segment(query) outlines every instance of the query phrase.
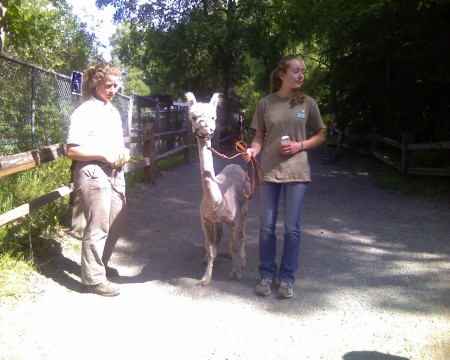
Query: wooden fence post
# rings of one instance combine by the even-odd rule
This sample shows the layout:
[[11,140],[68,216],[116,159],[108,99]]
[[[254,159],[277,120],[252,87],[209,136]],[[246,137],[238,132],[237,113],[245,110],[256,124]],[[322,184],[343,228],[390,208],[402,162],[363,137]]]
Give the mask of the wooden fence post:
[[154,185],[156,181],[156,165],[155,160],[156,156],[155,133],[155,124],[150,122],[144,124],[144,136],[150,136],[150,140],[143,142],[143,158],[149,158],[150,162],[150,165],[144,168],[144,183],[150,183]]
[[414,141],[414,134],[408,133],[402,133],[402,146],[401,150],[402,154],[402,164],[401,162],[402,169],[402,173],[403,177],[408,175],[408,170],[409,166],[410,158],[407,147],[408,145],[413,143]]

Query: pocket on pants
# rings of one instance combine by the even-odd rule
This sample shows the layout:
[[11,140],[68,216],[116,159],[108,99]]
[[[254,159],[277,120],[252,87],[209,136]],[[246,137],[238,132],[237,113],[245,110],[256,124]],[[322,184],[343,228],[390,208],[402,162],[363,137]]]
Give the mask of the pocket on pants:
[[99,189],[110,188],[111,186],[110,180],[106,175],[100,176],[102,175],[98,176],[95,176],[91,177],[89,181],[91,189],[96,190],[94,189]]
[[119,172],[113,179],[114,179],[113,182],[115,186],[120,187],[125,187],[126,185],[125,177],[123,172]]

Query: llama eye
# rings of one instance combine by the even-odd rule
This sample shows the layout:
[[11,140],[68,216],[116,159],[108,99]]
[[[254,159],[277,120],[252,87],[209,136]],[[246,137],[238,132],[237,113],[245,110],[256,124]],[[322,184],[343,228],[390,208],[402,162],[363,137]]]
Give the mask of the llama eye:
[[197,116],[192,116],[192,118],[194,121],[197,120]]

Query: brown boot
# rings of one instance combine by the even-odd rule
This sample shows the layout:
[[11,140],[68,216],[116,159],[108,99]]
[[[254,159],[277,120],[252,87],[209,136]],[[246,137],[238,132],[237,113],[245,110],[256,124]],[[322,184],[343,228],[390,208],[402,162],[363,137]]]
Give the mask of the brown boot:
[[120,294],[120,289],[118,285],[109,281],[105,281],[105,282],[95,285],[87,285],[87,288],[89,292],[103,296],[109,297],[116,296]]

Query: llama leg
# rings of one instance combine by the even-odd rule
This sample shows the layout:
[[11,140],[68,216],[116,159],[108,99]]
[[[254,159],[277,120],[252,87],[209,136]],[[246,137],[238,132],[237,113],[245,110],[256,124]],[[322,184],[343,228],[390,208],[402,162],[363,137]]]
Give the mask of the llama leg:
[[[219,221],[219,223],[213,223],[213,232],[212,230],[213,235],[212,235],[210,243],[214,246],[211,247],[212,254],[213,256],[213,260],[215,260],[217,256],[217,248],[221,241],[223,231],[222,229],[222,225]],[[206,234],[205,237],[205,245],[206,251],[205,255],[203,259],[203,262],[207,263],[208,261],[209,252],[208,247],[210,247],[206,241]]]
[[202,224],[204,232],[205,240],[205,251],[206,249],[205,259],[207,263],[205,272],[202,278],[199,283],[199,284],[204,286],[208,285],[211,279],[212,274],[213,262],[215,257],[217,253],[217,249],[215,243],[215,227],[213,222],[202,220]]
[[240,210],[241,218],[238,229],[239,245],[239,251],[241,267],[244,268],[246,265],[245,239],[246,227],[247,218],[248,214],[248,210],[247,203],[245,203],[241,208]]
[[[218,247],[220,243],[222,238],[223,231],[221,222],[217,222],[215,223],[214,224],[214,232],[215,236],[214,238],[214,242],[216,246],[216,251],[217,249],[217,245]],[[217,255],[216,253],[215,255]]]
[[[217,222],[219,223],[213,223],[213,235],[211,239],[211,244],[213,244],[212,249],[213,261],[217,258],[218,247],[221,241],[223,231],[221,222]],[[207,250],[204,257],[203,261],[206,262],[208,261],[208,250]],[[205,245],[206,247],[206,242]]]
[[229,274],[229,279],[234,279],[241,280],[241,268],[239,236],[239,228],[238,224],[234,223],[234,224],[230,226],[231,230],[232,236],[230,244],[230,251],[232,259],[232,270]]

